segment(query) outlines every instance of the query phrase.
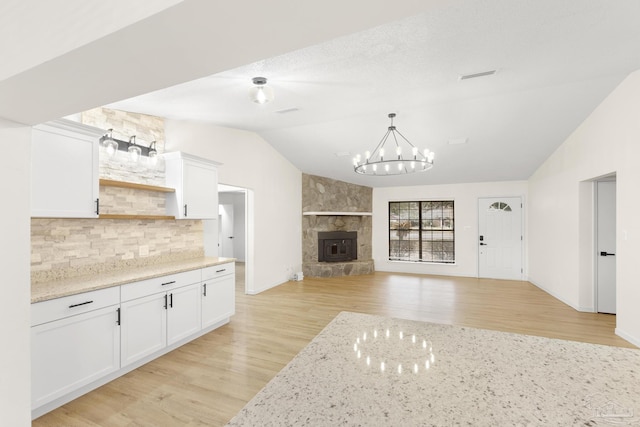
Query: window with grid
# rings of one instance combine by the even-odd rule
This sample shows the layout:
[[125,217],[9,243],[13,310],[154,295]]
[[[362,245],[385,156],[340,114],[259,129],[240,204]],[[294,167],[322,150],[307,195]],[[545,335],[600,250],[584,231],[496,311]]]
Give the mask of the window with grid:
[[396,261],[430,262],[439,263],[455,263],[454,206],[454,200],[446,200],[444,201],[427,201],[389,202],[389,260]]

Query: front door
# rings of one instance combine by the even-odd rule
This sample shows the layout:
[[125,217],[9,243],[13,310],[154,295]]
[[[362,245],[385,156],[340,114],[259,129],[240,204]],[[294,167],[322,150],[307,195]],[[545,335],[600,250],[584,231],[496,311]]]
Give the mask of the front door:
[[478,239],[479,251],[479,277],[518,280],[522,280],[522,249],[523,245],[522,224],[522,202],[520,197],[509,197],[505,198],[479,198],[479,235]]
[[613,182],[597,182],[596,224],[597,228],[596,236],[597,242],[597,265],[597,311],[603,313],[616,314],[616,262],[615,258],[616,248],[616,181]]

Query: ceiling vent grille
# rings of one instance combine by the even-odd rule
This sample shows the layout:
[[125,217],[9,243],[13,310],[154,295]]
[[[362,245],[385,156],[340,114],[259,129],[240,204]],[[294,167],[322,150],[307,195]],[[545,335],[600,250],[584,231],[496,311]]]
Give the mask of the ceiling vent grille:
[[283,114],[299,111],[299,108],[297,107],[290,107],[292,108],[288,108],[275,111],[275,113],[279,114]]
[[485,71],[471,74],[461,75],[459,76],[459,80],[465,80],[482,77],[489,76],[493,75],[497,73],[497,70],[493,70]]

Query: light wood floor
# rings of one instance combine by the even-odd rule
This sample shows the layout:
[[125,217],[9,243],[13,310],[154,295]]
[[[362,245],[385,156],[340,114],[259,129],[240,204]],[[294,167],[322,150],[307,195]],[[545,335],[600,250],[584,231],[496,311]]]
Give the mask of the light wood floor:
[[[376,273],[372,275],[326,279],[308,278],[301,282],[289,282],[255,296],[244,295],[243,284],[237,284],[237,313],[228,324],[34,421],[33,426],[217,426],[225,424],[331,320],[341,311],[349,311],[512,332],[625,347],[634,347],[614,334],[615,316],[577,312],[527,282],[501,281],[482,279]],[[242,282],[242,264],[238,268],[238,282]]]

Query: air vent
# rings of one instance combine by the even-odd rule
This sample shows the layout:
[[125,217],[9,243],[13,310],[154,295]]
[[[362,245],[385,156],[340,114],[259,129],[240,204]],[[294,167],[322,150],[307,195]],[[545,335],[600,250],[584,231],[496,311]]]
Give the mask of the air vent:
[[458,145],[465,144],[468,142],[468,138],[464,137],[459,137],[461,138],[453,138],[448,140],[447,143],[449,145]]
[[475,73],[471,74],[461,75],[459,76],[459,80],[464,80],[482,77],[489,76],[493,75],[497,73],[497,68],[496,70],[492,70]]
[[299,111],[299,108],[297,107],[290,107],[292,108],[288,108],[280,110],[275,111],[275,113],[282,114],[290,113],[292,112]]
[[351,152],[343,151],[341,152],[337,152],[333,154],[337,157],[342,157],[351,156]]

